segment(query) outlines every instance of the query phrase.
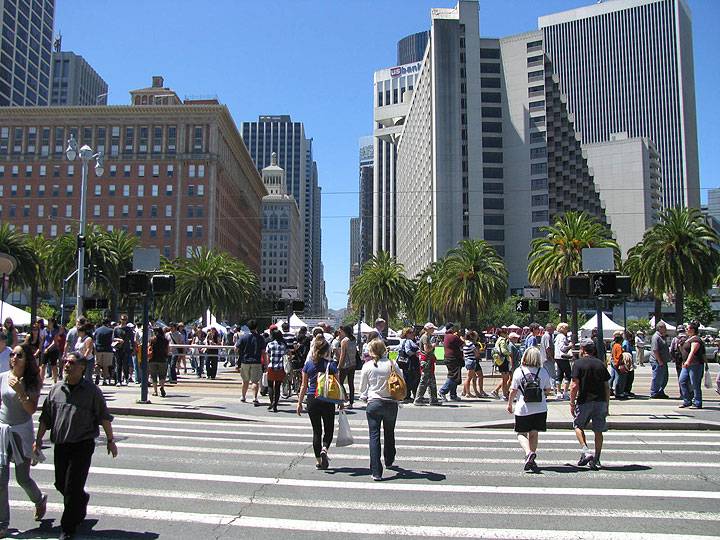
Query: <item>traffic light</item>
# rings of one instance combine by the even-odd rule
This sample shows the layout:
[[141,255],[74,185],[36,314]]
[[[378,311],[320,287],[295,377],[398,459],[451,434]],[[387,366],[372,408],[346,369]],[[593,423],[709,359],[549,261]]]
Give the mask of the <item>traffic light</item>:
[[77,249],[85,248],[86,244],[86,237],[83,235],[78,234],[77,237]]
[[100,310],[104,310],[109,308],[109,303],[107,298],[89,298],[84,300],[84,307],[87,309]]
[[529,312],[530,304],[529,300],[527,299],[517,300],[515,308],[517,313],[525,313]]
[[154,295],[171,294],[175,292],[175,276],[167,274],[157,274],[153,275],[151,279],[152,289]]
[[547,300],[538,300],[537,303],[537,311],[540,312],[544,313],[545,312],[549,312],[550,304],[551,303]]
[[303,312],[305,307],[305,305],[304,301],[303,301],[296,300],[292,301],[292,311],[295,312]]
[[625,296],[631,294],[631,283],[630,276],[625,276],[617,275],[616,278],[616,294]]

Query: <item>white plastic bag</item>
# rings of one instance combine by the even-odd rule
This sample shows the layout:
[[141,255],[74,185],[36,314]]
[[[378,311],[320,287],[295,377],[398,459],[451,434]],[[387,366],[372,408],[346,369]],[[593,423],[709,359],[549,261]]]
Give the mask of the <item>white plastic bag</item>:
[[261,379],[261,386],[264,387],[268,387],[268,375],[266,370],[265,372],[263,372]]
[[708,389],[712,387],[712,384],[710,372],[707,368],[704,373],[704,384],[705,388],[709,388]]
[[340,410],[338,416],[338,434],[336,440],[336,447],[343,447],[348,446],[353,444],[353,438],[347,416],[344,410]]

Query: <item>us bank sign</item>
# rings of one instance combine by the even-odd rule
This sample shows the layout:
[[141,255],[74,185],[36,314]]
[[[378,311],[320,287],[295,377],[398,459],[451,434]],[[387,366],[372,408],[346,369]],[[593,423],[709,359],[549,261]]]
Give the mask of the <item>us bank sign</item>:
[[418,63],[394,67],[390,69],[390,74],[392,78],[410,74],[419,73],[421,68],[421,64],[419,61]]

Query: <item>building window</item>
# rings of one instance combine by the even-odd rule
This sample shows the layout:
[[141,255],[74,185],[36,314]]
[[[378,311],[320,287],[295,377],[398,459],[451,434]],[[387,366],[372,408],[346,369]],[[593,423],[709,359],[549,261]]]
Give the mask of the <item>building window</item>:
[[197,225],[195,228],[195,238],[202,238],[203,236],[203,226],[201,225]]
[[482,154],[484,163],[503,163],[503,152],[490,152],[484,151]]
[[143,228],[142,225],[136,225],[135,230],[135,236],[139,238],[140,237],[142,237]]
[[148,148],[148,144],[149,128],[145,126],[141,126],[139,129],[139,144],[138,151],[141,155],[147,153]]
[[545,146],[541,146],[543,147],[531,148],[530,151],[530,155],[531,159],[534,159],[545,158],[547,154],[547,150]]
[[194,209],[193,205],[189,205],[187,208],[187,217],[189,218],[193,218],[194,216]]
[[495,167],[483,167],[483,176],[486,178],[491,178],[498,179],[503,178],[503,169]]
[[97,196],[101,196],[102,192],[102,188],[101,184],[96,184],[94,187],[94,195]]
[[532,211],[532,221],[535,222],[544,222],[548,221],[549,217],[549,213],[548,210],[541,210],[539,211]]
[[499,122],[482,122],[482,131],[492,133],[502,133],[502,124]]
[[156,197],[159,195],[159,186],[157,185],[152,185],[151,188],[151,196]]
[[191,184],[189,184],[188,187],[188,196],[194,196],[195,192],[195,185]]
[[484,229],[484,239],[488,241],[504,241],[504,230],[500,229]]
[[39,176],[42,177],[46,177],[47,169],[46,165],[40,165],[39,170]]
[[504,194],[504,184],[495,182],[483,182],[483,193],[494,194]]
[[125,136],[124,153],[128,154],[133,152],[134,146],[134,127],[125,127]]
[[203,149],[203,128],[200,126],[195,126],[193,134],[193,151],[197,152],[201,152]]
[[72,184],[66,186],[66,195],[67,197],[71,197],[73,194],[74,188]]
[[122,208],[122,217],[129,217],[129,205],[123,205]]
[[500,198],[483,198],[483,208],[487,210],[488,209],[494,209],[499,210],[504,209],[504,199]]
[[142,217],[144,212],[144,210],[143,205],[140,204],[136,206],[136,217]]
[[489,214],[485,214],[483,217],[484,225],[497,225],[501,226],[504,225],[504,214],[495,215]]
[[151,217],[157,217],[158,213],[158,209],[157,205],[151,205]]
[[52,237],[56,237],[57,235],[57,225],[53,224],[50,227],[50,236]]
[[548,179],[546,178],[539,178],[537,179],[531,179],[531,189],[534,190],[538,190],[547,189],[548,185]]
[[114,184],[110,184],[108,187],[108,192],[110,196],[115,196],[116,192],[116,187]]
[[166,196],[171,196],[173,192],[173,188],[172,184],[167,184],[166,187]]
[[547,172],[547,163],[542,162],[544,163],[532,163],[530,169],[530,173],[533,174],[546,174]]
[[150,237],[153,238],[157,237],[157,226],[155,225],[151,225],[150,228]]
[[57,197],[59,196],[60,186],[58,185],[52,185],[52,195],[53,197]]
[[547,206],[548,204],[548,196],[547,194],[543,194],[541,195],[533,195],[531,198],[531,205],[534,206]]
[[500,59],[500,50],[495,48],[480,48],[480,58],[485,59]]
[[94,205],[93,208],[93,217],[100,217],[100,205]]
[[17,165],[13,165],[11,170],[11,174],[13,178],[17,178],[19,175],[19,168]]
[[113,205],[109,205],[107,209],[107,213],[108,217],[112,218],[115,217],[115,206]]
[[545,106],[545,101],[543,100],[538,100],[536,101],[531,101],[529,104],[529,110],[533,112],[544,110]]
[[125,197],[129,197],[130,195],[130,186],[128,185],[123,185],[123,196]]
[[145,175],[145,166],[143,165],[138,165],[138,177],[144,177]]
[[162,136],[163,128],[159,126],[155,126],[153,132],[153,147],[152,151],[154,155],[162,152]]
[[117,166],[115,165],[111,165],[109,169],[109,176],[112,177],[116,177],[117,175]]
[[69,205],[69,204],[65,206],[65,217],[72,217],[72,205]]
[[51,214],[50,212],[51,217],[57,217],[58,215],[58,205],[52,205],[51,208]]
[[501,94],[498,92],[481,92],[481,99],[483,103],[501,103]]
[[187,238],[192,238],[193,236],[194,229],[192,225],[188,225],[186,228],[186,234]]
[[167,177],[173,177],[174,175],[174,165],[170,164],[167,167],[167,174],[166,172]]
[[197,175],[200,179],[201,178],[205,177],[205,166],[203,165],[198,165],[198,171]]
[[30,197],[32,194],[32,186],[27,184],[24,187],[24,191],[25,197]]
[[546,141],[546,133],[544,132],[531,132],[530,135],[530,143],[545,143]]
[[44,217],[44,205],[40,204],[37,208],[37,217],[41,217],[40,218]]
[[188,168],[188,177],[190,178],[194,178],[196,175],[196,166],[191,164]]
[[544,70],[535,70],[537,71],[528,72],[528,82],[535,82],[544,80]]
[[481,74],[500,74],[500,64],[496,63],[482,62],[480,65],[480,70]]
[[123,169],[124,178],[125,177],[130,177],[131,173],[131,165],[125,165]]
[[159,174],[160,166],[156,164],[157,165],[152,165],[152,176],[155,177],[159,177]]
[[172,205],[166,205],[165,208],[165,217],[172,217]]
[[167,129],[167,152],[170,154],[175,154],[176,152],[177,134],[177,130],[176,126],[169,126]]
[[171,236],[171,226],[169,225],[165,225],[164,228],[164,238],[170,238]]
[[204,186],[203,184],[199,184],[197,187],[197,195],[199,196],[203,196],[204,194]]
[[32,165],[27,165],[25,169],[25,177],[28,178],[32,176]]

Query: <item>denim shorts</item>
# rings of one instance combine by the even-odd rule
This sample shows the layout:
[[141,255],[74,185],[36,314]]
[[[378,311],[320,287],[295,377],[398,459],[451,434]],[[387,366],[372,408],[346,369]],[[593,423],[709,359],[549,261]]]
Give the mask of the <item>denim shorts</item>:
[[592,432],[604,432],[608,430],[606,420],[608,413],[608,402],[604,401],[590,401],[580,404],[576,404],[576,412],[572,427],[576,428],[585,429],[590,422],[592,422]]
[[473,359],[467,359],[469,360],[465,360],[465,369],[470,370],[476,371],[477,369],[477,360]]

